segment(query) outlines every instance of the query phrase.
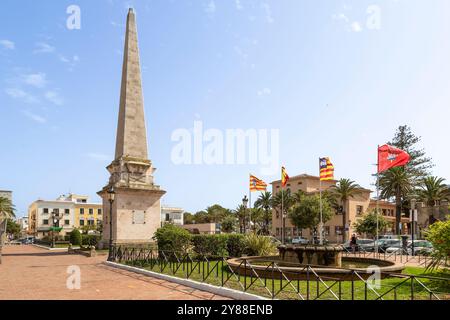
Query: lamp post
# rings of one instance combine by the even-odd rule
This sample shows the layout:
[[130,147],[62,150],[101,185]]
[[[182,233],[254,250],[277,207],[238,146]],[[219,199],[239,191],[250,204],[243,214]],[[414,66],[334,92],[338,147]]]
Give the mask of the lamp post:
[[411,220],[411,242],[412,256],[416,255],[415,254],[414,245],[415,227],[415,223],[416,205],[416,198],[415,200],[414,198],[410,200],[411,208],[410,216]]
[[108,200],[110,204],[109,227],[109,238],[108,257],[108,261],[113,261],[113,257],[112,248],[113,244],[112,231],[113,233],[112,223],[113,219],[112,214],[113,203],[115,199],[115,192],[113,187],[112,185],[108,191],[107,190],[108,196]]
[[242,202],[244,209],[244,217],[243,221],[244,231],[244,235],[246,232],[246,214],[248,202],[248,199],[246,195],[245,195],[243,199],[242,198]]

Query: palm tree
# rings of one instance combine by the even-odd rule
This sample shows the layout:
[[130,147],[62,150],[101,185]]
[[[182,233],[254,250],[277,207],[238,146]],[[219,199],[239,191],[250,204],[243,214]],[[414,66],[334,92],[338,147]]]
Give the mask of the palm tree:
[[347,206],[348,200],[361,192],[361,188],[358,184],[351,180],[342,178],[333,186],[330,189],[331,196],[338,200],[342,207],[342,223],[343,227],[342,231],[343,235],[343,243],[347,239],[346,232],[345,227],[346,229],[347,217]]
[[10,199],[4,197],[0,197],[0,265],[1,263],[2,249],[4,236],[3,233],[5,233],[8,219],[15,217],[15,209]]
[[267,235],[269,235],[269,226],[272,216],[272,211],[271,213],[272,205],[272,196],[271,192],[266,191],[261,193],[257,200],[255,201],[254,206],[255,208],[259,208],[264,210],[263,217],[264,224],[263,227],[263,233]]
[[444,184],[445,179],[433,176],[429,176],[422,179],[421,183],[417,192],[420,199],[425,202],[428,206],[432,206],[439,205],[440,201],[449,198],[449,190],[448,186]]
[[381,190],[380,197],[384,199],[395,197],[396,209],[396,233],[400,235],[400,229],[402,206],[402,199],[409,195],[412,190],[413,186],[411,176],[411,174],[402,167],[394,167],[384,172],[384,174],[380,177],[379,181],[379,185]]
[[14,206],[11,201],[7,198],[3,197],[0,197],[0,214],[3,213],[3,215],[7,218],[11,218],[15,217],[15,210]]
[[[248,221],[248,219],[247,208],[242,204],[238,206],[234,211],[238,219],[239,223],[239,227],[240,233],[243,233],[244,231],[244,226]],[[244,222],[245,220],[245,224]]]

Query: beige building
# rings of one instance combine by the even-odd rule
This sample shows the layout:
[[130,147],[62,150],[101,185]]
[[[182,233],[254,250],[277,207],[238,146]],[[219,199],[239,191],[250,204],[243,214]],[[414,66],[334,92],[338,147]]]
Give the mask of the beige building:
[[28,233],[39,238],[51,235],[50,226],[61,227],[62,229],[59,235],[63,236],[69,233],[75,228],[81,228],[85,225],[89,225],[92,219],[92,225],[95,226],[102,221],[102,204],[89,202],[89,197],[80,195],[71,194],[61,196],[54,200],[44,200],[40,199],[34,202],[29,206],[28,213],[28,222],[29,228]]
[[202,223],[200,224],[186,224],[181,226],[182,228],[187,230],[194,234],[220,234],[221,232],[221,228],[220,224],[214,223]]
[[[355,231],[353,225],[358,219],[371,210],[376,208],[376,201],[370,198],[371,190],[363,188],[361,188],[359,193],[352,198],[343,205],[343,209],[347,213],[346,232],[347,241]],[[300,190],[308,194],[319,193],[319,177],[306,174],[301,174],[290,178],[285,188],[289,188],[292,194]],[[339,210],[334,212],[333,217],[324,224],[324,234],[326,239],[331,242],[343,242],[343,219],[342,214]],[[313,230],[305,229],[299,230],[293,225],[287,216],[285,223],[285,236],[287,243],[294,237],[301,236],[309,239],[313,239]],[[391,223],[395,223],[395,204],[384,201],[379,201],[379,208],[384,217]],[[282,230],[282,217],[278,211],[273,210],[272,215],[272,234],[281,240]],[[281,180],[271,182],[273,195],[277,193],[281,190]],[[331,181],[322,181],[322,191],[327,190],[337,182],[335,179]],[[403,218],[404,229],[407,233],[406,223],[408,223],[409,219]]]

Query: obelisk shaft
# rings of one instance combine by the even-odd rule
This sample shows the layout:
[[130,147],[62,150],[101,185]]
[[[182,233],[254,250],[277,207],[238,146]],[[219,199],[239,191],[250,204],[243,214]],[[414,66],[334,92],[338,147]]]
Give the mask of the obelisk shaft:
[[148,160],[146,129],[145,122],[141,75],[135,13],[130,8],[127,18],[125,42],[122,72],[119,115],[116,140],[115,161],[124,157],[144,160]]

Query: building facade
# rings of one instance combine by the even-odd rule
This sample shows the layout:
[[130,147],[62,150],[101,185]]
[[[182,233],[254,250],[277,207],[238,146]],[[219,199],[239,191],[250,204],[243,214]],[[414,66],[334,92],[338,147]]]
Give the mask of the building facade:
[[[342,204],[342,210],[337,210],[333,209],[333,215],[330,220],[324,223],[324,235],[327,240],[335,243],[348,241],[353,233],[355,233],[353,224],[366,213],[376,208],[377,201],[370,198],[371,190],[363,188],[361,188],[356,196],[351,198],[344,204]],[[319,193],[320,182],[319,177],[306,174],[301,174],[290,178],[284,189],[290,189],[292,194],[300,190],[308,194],[315,194]],[[286,217],[285,224],[285,238],[288,243],[294,237],[301,236],[311,240],[314,236],[313,230],[306,229],[300,230],[293,225],[288,217]],[[384,201],[379,201],[378,205],[381,213],[390,224],[395,223],[395,204]],[[272,212],[272,235],[281,240],[283,221],[280,212],[274,209]],[[337,183],[336,179],[331,181],[322,181],[321,186],[322,191],[325,191]],[[275,194],[281,191],[281,180],[272,181],[272,193]],[[408,218],[402,218],[402,223],[406,233],[407,229]],[[342,211],[346,212],[347,219],[345,227],[343,223]],[[387,228],[386,232],[393,231],[393,225]],[[343,238],[344,227],[346,239]]]
[[185,229],[194,234],[220,234],[221,232],[221,225],[217,223],[202,223],[198,224],[187,224],[180,226],[184,229]]
[[89,197],[80,195],[70,194],[68,196],[63,195],[54,200],[44,200],[40,199],[32,203],[29,207],[28,212],[29,234],[33,235],[37,238],[51,235],[50,227],[54,226],[63,228],[59,234],[63,236],[69,234],[75,227],[80,229],[84,226],[91,226],[94,228],[101,223],[103,215],[102,212],[102,204],[89,202]]
[[184,211],[182,208],[167,206],[162,205],[164,206],[161,206],[161,226],[165,223],[172,223],[176,225],[181,226],[184,224],[184,214],[183,216]]

